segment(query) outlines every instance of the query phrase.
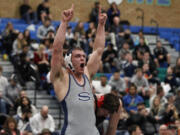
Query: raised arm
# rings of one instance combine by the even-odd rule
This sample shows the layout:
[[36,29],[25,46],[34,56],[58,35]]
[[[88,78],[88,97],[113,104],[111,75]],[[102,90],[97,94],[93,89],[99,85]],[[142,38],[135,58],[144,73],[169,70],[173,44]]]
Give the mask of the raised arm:
[[65,9],[62,13],[62,20],[60,26],[57,31],[53,45],[53,50],[51,62],[51,68],[50,79],[52,83],[53,83],[57,76],[58,77],[59,77],[63,75],[62,65],[63,61],[63,46],[65,39],[66,27],[67,29],[68,23],[72,18],[73,17],[74,5],[72,5],[72,7],[70,9],[66,10]]
[[87,67],[90,78],[91,77],[98,71],[100,64],[102,55],[104,50],[105,42],[105,27],[107,16],[105,13],[101,13],[101,8],[99,8],[99,14],[98,21],[99,19],[97,30],[95,41],[93,47],[93,51],[87,63]]

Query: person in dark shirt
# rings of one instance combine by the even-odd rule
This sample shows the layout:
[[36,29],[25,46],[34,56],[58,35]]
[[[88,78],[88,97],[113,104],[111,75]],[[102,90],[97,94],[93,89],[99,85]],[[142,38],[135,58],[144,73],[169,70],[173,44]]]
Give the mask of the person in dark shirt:
[[111,43],[109,43],[107,47],[107,50],[104,51],[102,58],[104,70],[104,72],[108,73],[112,73],[112,68],[113,68],[117,69],[118,67],[117,68],[118,63],[117,56],[117,51],[113,49],[113,44]]
[[166,76],[164,81],[165,83],[170,85],[171,87],[171,92],[175,93],[175,90],[178,86],[176,79],[176,77],[174,73],[173,72],[173,68],[172,67],[168,67]]
[[177,58],[175,67],[174,68],[174,73],[176,77],[176,80],[179,87],[180,85],[180,57],[178,58]]
[[155,62],[158,68],[159,67],[168,67],[168,66],[170,63],[170,59],[171,59],[170,55],[167,51],[162,45],[161,41],[158,41],[155,49],[154,50]]
[[135,65],[134,61],[133,63],[133,58],[131,53],[127,53],[125,57],[125,61],[122,65],[122,68],[124,72],[124,76],[130,78],[134,75],[135,71],[136,67],[137,69],[137,65]]
[[107,12],[108,18],[110,25],[113,24],[113,18],[117,16],[118,17],[120,17],[120,10],[118,8],[117,4],[114,2],[113,2]]
[[110,28],[109,26],[109,32],[112,32],[116,34],[120,34],[119,33],[124,31],[123,27],[120,25],[120,18],[117,16],[115,16],[112,21],[112,24]]
[[137,113],[131,114],[129,118],[127,120],[126,126],[129,127],[135,124],[139,126],[142,130],[144,134],[145,135],[153,135],[157,133],[157,125],[159,121],[160,123],[160,121],[150,115],[150,114],[145,107],[145,104],[142,102],[138,104],[137,109]]
[[20,6],[20,10],[19,8],[20,12],[21,18],[25,20],[28,24],[33,23],[37,23],[37,15],[35,11],[34,13],[30,5],[29,4],[29,0],[22,0],[25,2]]
[[45,18],[53,19],[52,18],[52,17],[50,13],[49,6],[49,0],[43,0],[43,2],[42,3],[38,5],[37,10],[38,20],[44,22]]
[[135,59],[138,60],[142,60],[140,59],[144,57],[141,56],[143,56],[145,52],[149,52],[149,53],[151,57],[151,53],[149,48],[146,44],[144,40],[144,37],[140,37],[140,41],[139,45],[136,46],[134,51],[133,54]]
[[100,3],[99,2],[95,2],[94,4],[94,8],[92,8],[90,15],[90,22],[94,22],[97,27],[98,19],[98,14]]

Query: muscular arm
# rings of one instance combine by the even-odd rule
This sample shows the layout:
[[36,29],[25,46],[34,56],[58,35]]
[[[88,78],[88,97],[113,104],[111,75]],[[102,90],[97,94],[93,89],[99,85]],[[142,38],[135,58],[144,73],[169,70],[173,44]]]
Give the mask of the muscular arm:
[[107,15],[101,13],[101,9],[99,9],[99,19],[97,31],[95,41],[93,47],[93,51],[91,55],[87,64],[87,67],[89,74],[90,77],[96,73],[99,68],[102,55],[104,50],[105,42],[105,25],[107,17]]
[[51,62],[51,71],[50,76],[51,82],[54,82],[55,78],[61,74],[62,74],[62,69],[63,53],[63,46],[65,39],[65,35],[67,26],[67,22],[65,22],[61,21],[63,22],[59,25],[61,26],[59,27],[56,35],[55,38],[53,45],[53,50]]
[[72,5],[72,7],[70,9],[66,10],[63,11],[62,16],[62,21],[55,37],[55,39],[53,45],[53,50],[51,62],[51,69],[50,78],[52,83],[54,82],[56,78],[63,77],[62,62],[63,64],[63,46],[65,39],[65,35],[67,26],[69,21],[72,19],[73,15],[74,5]]

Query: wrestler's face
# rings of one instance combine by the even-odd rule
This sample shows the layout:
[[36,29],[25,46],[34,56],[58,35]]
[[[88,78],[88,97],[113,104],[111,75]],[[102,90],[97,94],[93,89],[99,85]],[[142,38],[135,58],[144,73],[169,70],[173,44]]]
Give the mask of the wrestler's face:
[[76,73],[84,74],[82,73],[84,73],[84,69],[86,61],[86,56],[83,50],[73,50],[72,53],[72,63],[74,67]]
[[108,110],[101,107],[101,108],[98,109],[99,113],[98,111],[98,115],[102,117],[106,117],[110,114]]

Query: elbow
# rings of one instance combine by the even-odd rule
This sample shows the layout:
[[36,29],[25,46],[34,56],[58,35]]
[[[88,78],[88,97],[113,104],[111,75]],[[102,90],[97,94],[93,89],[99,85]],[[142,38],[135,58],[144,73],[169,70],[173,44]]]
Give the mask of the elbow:
[[104,47],[100,48],[98,48],[97,51],[98,54],[102,55],[104,50]]

